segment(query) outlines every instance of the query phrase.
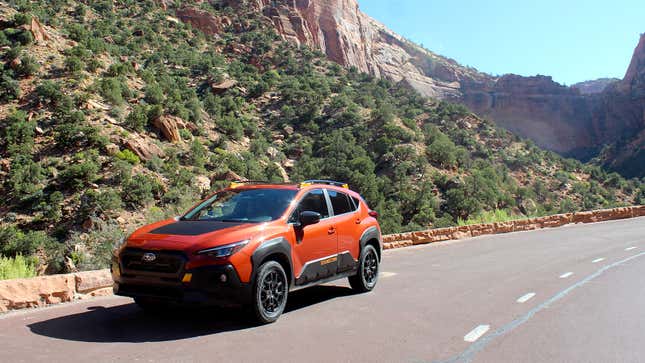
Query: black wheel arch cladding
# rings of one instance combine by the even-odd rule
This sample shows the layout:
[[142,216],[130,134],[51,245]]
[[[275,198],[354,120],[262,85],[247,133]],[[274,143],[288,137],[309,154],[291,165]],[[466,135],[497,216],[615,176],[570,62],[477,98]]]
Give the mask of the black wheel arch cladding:
[[263,242],[252,254],[251,259],[253,268],[252,277],[252,281],[255,281],[261,264],[269,258],[276,261],[282,265],[285,270],[289,284],[289,286],[293,286],[294,280],[291,255],[291,246],[288,240],[283,237],[277,237],[279,238],[270,239]]
[[376,226],[373,226],[366,229],[363,233],[360,238],[360,250],[362,251],[365,246],[369,242],[373,240],[378,241],[377,246],[374,246],[376,250],[379,260],[381,259],[382,249],[381,245],[382,245],[380,232]]

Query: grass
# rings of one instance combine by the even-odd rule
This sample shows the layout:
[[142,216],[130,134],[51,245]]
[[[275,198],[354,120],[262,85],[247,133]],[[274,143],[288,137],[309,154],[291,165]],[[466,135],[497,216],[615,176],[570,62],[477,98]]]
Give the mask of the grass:
[[484,211],[476,215],[470,217],[466,220],[459,218],[458,221],[458,225],[461,226],[490,223],[500,222],[504,222],[526,218],[525,216],[517,215],[507,210],[495,210],[491,211]]
[[36,276],[35,263],[34,259],[19,255],[15,257],[0,257],[0,280],[35,277]]

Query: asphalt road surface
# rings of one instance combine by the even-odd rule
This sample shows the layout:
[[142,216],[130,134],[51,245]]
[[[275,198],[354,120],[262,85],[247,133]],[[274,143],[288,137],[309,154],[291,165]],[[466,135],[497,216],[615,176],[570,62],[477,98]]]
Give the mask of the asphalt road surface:
[[460,241],[388,251],[384,254],[379,284],[371,294],[354,295],[344,281],[296,292],[290,295],[287,310],[277,323],[265,326],[249,325],[238,310],[195,310],[152,317],[140,311],[129,299],[113,297],[7,314],[0,316],[0,362],[38,361],[59,362],[163,361],[182,362],[202,361],[217,362],[521,362],[645,362],[645,218],[481,237]]

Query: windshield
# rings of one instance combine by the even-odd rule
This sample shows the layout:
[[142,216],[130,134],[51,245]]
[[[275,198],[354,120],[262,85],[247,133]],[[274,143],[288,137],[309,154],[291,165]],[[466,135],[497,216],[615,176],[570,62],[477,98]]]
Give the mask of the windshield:
[[230,190],[217,193],[187,213],[181,220],[204,221],[247,222],[265,222],[277,219],[284,213],[295,196],[297,192],[296,190],[282,189],[244,189],[240,190]]

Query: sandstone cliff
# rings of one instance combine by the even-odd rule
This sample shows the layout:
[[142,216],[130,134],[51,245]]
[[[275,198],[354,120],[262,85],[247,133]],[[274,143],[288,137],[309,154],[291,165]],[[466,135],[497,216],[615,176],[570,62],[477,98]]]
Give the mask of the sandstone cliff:
[[[460,65],[453,60],[443,57],[410,42],[360,11],[357,0],[225,0],[225,5],[261,12],[272,22],[277,32],[286,40],[320,50],[337,63],[380,77],[407,84],[425,96],[462,102],[475,112],[520,135],[534,140],[537,145],[565,155],[587,160],[598,155],[604,145],[618,143],[613,154],[617,158],[630,159],[630,150],[637,150],[640,145],[637,141],[645,138],[636,136],[644,129],[643,112],[643,96],[645,92],[645,42],[642,38],[624,79],[619,82],[611,80],[601,80],[571,87],[562,86],[546,76],[525,77],[514,75],[494,77]],[[200,19],[198,12],[183,9],[178,12],[182,19],[210,34],[216,31],[223,21],[215,19]],[[611,160],[607,163],[620,170],[620,163]],[[641,172],[629,175],[642,175],[645,171]]]

